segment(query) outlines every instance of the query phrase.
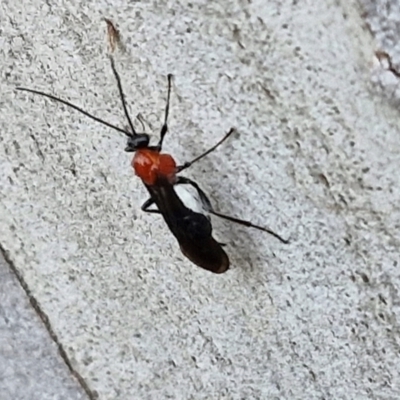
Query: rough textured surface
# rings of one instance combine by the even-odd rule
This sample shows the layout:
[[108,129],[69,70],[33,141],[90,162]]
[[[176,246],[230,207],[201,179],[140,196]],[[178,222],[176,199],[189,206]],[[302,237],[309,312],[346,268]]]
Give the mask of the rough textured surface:
[[80,400],[87,399],[81,387],[71,376],[63,361],[57,352],[57,348],[54,343],[49,337],[48,333],[43,324],[33,310],[18,282],[0,254],[0,400],[54,400],[59,399]]
[[373,81],[376,85],[397,108],[400,104],[400,3],[396,0],[359,0],[362,7],[364,16],[368,27],[373,34],[375,41],[375,53],[374,66],[372,75]]
[[[399,115],[369,87],[370,67],[375,49],[354,2],[232,1],[223,4],[157,1],[127,5],[123,1],[65,2],[59,6],[2,3],[3,26],[1,67],[0,158],[0,239],[48,316],[75,369],[101,399],[208,398],[350,399],[399,398],[399,260],[400,136],[398,130]],[[170,130],[165,146],[180,162],[193,158],[234,125],[241,134],[188,173],[210,194],[218,209],[265,224],[293,240],[288,247],[261,233],[214,221],[217,238],[226,243],[234,267],[224,276],[214,276],[191,265],[181,254],[160,218],[139,212],[146,193],[130,169],[130,156],[123,153],[124,138],[68,109],[38,97],[13,91],[17,84],[54,92],[120,126],[125,124],[106,53],[104,16],[112,19],[119,27],[128,52],[116,58],[133,115],[140,111],[158,132],[165,102],[166,73],[175,74]]]

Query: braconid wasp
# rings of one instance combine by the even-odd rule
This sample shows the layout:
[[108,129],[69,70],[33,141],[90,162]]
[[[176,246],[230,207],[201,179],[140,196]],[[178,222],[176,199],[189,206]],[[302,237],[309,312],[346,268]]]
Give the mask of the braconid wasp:
[[[171,155],[162,152],[163,141],[168,130],[167,122],[169,113],[172,75],[168,75],[168,84],[167,99],[164,116],[164,121],[161,129],[159,141],[156,145],[151,146],[149,134],[136,132],[128,112],[120,78],[115,66],[113,58],[110,54],[111,67],[116,80],[122,105],[130,130],[120,128],[101,119],[89,113],[67,101],[40,91],[20,87],[16,89],[43,96],[72,108],[92,119],[122,133],[127,136],[127,144],[125,151],[135,153],[132,162],[132,166],[137,176],[141,179],[149,193],[151,197],[140,207],[145,212],[161,214],[169,228],[177,240],[183,254],[196,265],[214,273],[222,273],[228,270],[230,262],[222,244],[218,243],[212,236],[212,226],[208,214],[269,233],[285,244],[289,242],[271,230],[240,219],[223,214],[214,210],[209,199],[197,183],[178,174],[209,154],[219,146],[236,130],[232,129],[216,144],[193,160],[178,166]],[[188,198],[182,197],[181,185],[190,185],[194,188],[201,206],[194,206],[192,201],[187,203]],[[154,204],[157,209],[150,209]]]

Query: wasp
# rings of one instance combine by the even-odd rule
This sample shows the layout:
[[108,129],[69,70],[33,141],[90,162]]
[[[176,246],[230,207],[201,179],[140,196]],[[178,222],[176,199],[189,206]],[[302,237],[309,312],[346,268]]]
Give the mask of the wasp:
[[[162,151],[163,143],[168,130],[168,119],[170,103],[172,80],[172,74],[168,75],[168,84],[167,99],[163,122],[158,143],[154,145],[150,145],[150,136],[146,133],[138,133],[135,129],[129,115],[120,77],[115,66],[113,57],[109,55],[111,68],[115,77],[124,113],[130,129],[123,129],[105,121],[85,111],[79,107],[67,101],[47,93],[27,88],[20,87],[16,89],[45,97],[65,105],[106,126],[124,134],[127,138],[125,151],[134,153],[131,165],[136,175],[141,179],[149,194],[149,199],[140,207],[144,212],[161,214],[168,227],[176,239],[183,254],[196,265],[204,269],[218,274],[226,272],[229,268],[230,262],[223,245],[213,238],[212,226],[209,214],[249,227],[264,231],[272,235],[283,243],[289,242],[270,229],[256,225],[251,222],[227,215],[215,211],[208,197],[198,184],[190,179],[181,175],[182,172],[212,152],[234,133],[235,129],[231,129],[213,146],[189,162],[179,165],[171,155]],[[194,188],[195,196],[191,195],[189,191],[185,190],[185,185]]]

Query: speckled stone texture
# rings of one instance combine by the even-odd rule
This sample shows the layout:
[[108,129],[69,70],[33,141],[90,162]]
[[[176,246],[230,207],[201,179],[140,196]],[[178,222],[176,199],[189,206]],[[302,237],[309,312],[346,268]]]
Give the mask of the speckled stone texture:
[[[371,85],[371,68],[376,48],[358,4],[352,1],[232,0],[223,2],[117,1],[42,3],[26,1],[0,4],[2,17],[0,124],[0,240],[45,311],[76,370],[101,399],[395,399],[400,398],[399,338],[399,240],[400,158],[399,111]],[[139,211],[147,193],[130,168],[130,155],[123,152],[126,138],[64,107],[14,89],[18,84],[55,93],[120,126],[126,125],[109,63],[103,16],[112,19],[119,29],[127,52],[115,54],[132,115],[141,112],[157,136],[165,107],[167,73],[175,74],[169,132],[164,147],[180,162],[187,161],[213,144],[233,125],[240,134],[186,173],[200,183],[219,210],[269,226],[292,241],[287,247],[265,234],[214,219],[215,236],[227,245],[232,264],[230,272],[218,277],[189,264],[160,218]]]
[[2,256],[0,254],[0,400],[82,400],[87,399],[83,389],[79,386],[78,381],[74,379],[57,351],[57,347],[50,337],[40,318],[36,315],[19,283]]
[[377,88],[381,88],[381,93],[390,101],[393,106],[398,108],[400,105],[400,11],[400,3],[396,0],[359,0],[362,7],[363,16],[367,26],[373,35],[374,41],[375,58],[373,60],[373,67],[371,77]]

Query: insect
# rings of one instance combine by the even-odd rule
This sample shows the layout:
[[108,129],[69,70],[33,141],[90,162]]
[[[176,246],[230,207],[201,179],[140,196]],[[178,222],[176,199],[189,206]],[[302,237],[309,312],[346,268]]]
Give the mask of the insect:
[[[170,230],[177,240],[183,254],[196,265],[214,273],[222,273],[228,270],[230,261],[222,245],[213,238],[211,220],[204,214],[207,213],[249,227],[259,229],[272,235],[283,243],[289,242],[271,230],[237,218],[220,213],[214,210],[207,196],[197,183],[179,174],[212,152],[233,134],[235,130],[231,128],[219,142],[191,161],[178,166],[173,157],[169,154],[162,152],[163,141],[168,131],[168,119],[170,102],[172,75],[168,75],[168,84],[167,99],[164,116],[164,121],[160,133],[160,137],[157,145],[150,145],[150,136],[146,133],[139,133],[135,130],[128,111],[120,77],[116,69],[113,58],[109,56],[112,70],[116,80],[122,105],[130,130],[122,129],[99,118],[89,113],[67,101],[40,91],[20,87],[16,89],[43,96],[72,108],[92,119],[124,134],[127,138],[126,152],[133,152],[132,166],[136,174],[142,181],[151,197],[140,207],[144,212],[161,214]],[[190,207],[186,200],[193,200],[192,198],[184,197],[182,189],[186,185],[191,185],[200,201],[200,207],[193,204]],[[155,204],[156,210],[152,208]]]

